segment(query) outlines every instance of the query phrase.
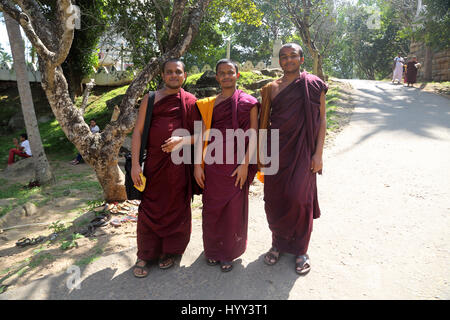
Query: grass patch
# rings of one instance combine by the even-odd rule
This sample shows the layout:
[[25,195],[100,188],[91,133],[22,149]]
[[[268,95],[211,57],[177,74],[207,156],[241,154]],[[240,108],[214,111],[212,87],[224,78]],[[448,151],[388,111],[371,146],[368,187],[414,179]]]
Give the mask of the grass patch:
[[[94,117],[102,130],[110,120],[113,110],[113,106],[120,103],[121,98],[128,88],[128,85],[120,87],[94,87],[89,97],[84,117],[87,122]],[[47,155],[51,155],[52,159],[66,161],[72,159],[76,155],[77,151],[74,145],[68,140],[52,113],[53,119],[45,123],[38,124],[42,142]],[[16,113],[21,110],[19,96],[16,88],[9,88],[0,92],[0,119],[8,120]],[[11,139],[18,138],[21,133],[25,132],[25,128],[14,132],[5,132],[0,135],[0,167],[4,168],[7,164],[9,149],[14,147]],[[40,86],[32,86],[33,102],[38,115],[40,112],[51,113],[51,109],[43,91]],[[78,97],[75,102],[76,107],[81,104],[82,97]]]
[[95,250],[95,251],[93,255],[87,257],[79,260],[75,262],[75,265],[80,266],[84,266],[89,264],[92,263],[100,258],[102,253],[104,252],[102,248],[98,247],[97,247],[93,249]]
[[186,78],[185,86],[191,85],[195,85],[200,77],[201,77],[203,73],[199,73],[191,75]]

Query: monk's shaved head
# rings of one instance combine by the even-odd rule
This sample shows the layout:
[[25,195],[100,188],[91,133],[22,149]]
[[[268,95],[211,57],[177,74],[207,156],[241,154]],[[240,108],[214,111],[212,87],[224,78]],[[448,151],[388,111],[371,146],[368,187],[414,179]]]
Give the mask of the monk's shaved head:
[[279,51],[279,57],[281,53],[281,51],[285,48],[293,48],[299,52],[301,58],[302,56],[303,58],[303,50],[301,46],[299,44],[295,43],[287,43],[282,46]]

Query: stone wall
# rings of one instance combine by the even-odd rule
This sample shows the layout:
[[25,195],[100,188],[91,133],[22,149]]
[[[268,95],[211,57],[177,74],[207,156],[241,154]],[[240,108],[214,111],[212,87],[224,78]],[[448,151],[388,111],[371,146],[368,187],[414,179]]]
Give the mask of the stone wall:
[[[0,64],[0,81],[16,81],[16,74],[14,70],[13,64],[7,63],[8,62],[4,62]],[[41,76],[40,72],[35,65],[29,64],[27,67],[28,80],[31,82],[40,82],[41,80]]]
[[411,43],[409,56],[417,56],[418,61],[422,64],[422,68],[419,69],[418,74],[418,81],[424,81],[427,77],[427,73],[431,81],[441,82],[442,81],[450,81],[450,48],[445,50],[437,51],[433,51],[429,49],[422,43]]
[[[90,77],[95,80],[95,84],[99,86],[119,86],[131,83],[136,73],[130,73],[126,71],[109,70],[105,67],[101,67],[95,71],[95,73]],[[16,75],[13,64],[7,63],[5,62],[0,64],[0,81],[16,81]],[[27,67],[28,78],[30,82],[41,82],[41,76],[40,72],[37,68],[37,66],[29,64]],[[84,79],[83,83],[91,81],[89,79]]]

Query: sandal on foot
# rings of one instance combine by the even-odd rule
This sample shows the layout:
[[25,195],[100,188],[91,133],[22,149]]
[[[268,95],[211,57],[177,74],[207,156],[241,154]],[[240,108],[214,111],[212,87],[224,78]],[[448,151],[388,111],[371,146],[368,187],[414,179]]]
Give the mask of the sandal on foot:
[[[309,257],[306,253],[305,255],[301,255],[296,257],[295,264],[295,269],[296,273],[300,275],[304,275],[308,273],[310,271],[311,267],[309,259]],[[297,260],[302,259],[299,261]]]
[[222,272],[228,272],[232,270],[233,268],[232,262],[222,261],[220,263],[220,268]]
[[160,269],[167,269],[173,266],[175,262],[175,255],[167,254],[161,257],[158,263]]
[[[273,247],[265,254],[264,259],[264,261],[266,264],[271,266],[277,263],[281,254],[279,250],[274,247]],[[276,254],[277,253],[279,254]]]
[[219,261],[217,260],[211,259],[207,259],[206,261],[209,266],[214,266],[219,264]]
[[[147,276],[148,276],[148,270],[147,263],[146,261],[141,259],[137,259],[137,260],[134,266],[133,273],[135,277],[139,278],[143,278]],[[141,266],[137,264],[141,262],[145,262],[145,265]],[[140,273],[138,274],[137,275],[136,270],[140,270]]]

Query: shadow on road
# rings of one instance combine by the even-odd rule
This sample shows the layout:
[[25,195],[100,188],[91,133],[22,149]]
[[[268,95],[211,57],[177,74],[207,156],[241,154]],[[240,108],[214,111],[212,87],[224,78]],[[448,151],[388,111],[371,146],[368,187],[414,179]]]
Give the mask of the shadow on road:
[[[150,268],[148,277],[139,279],[133,276],[132,269],[134,253],[124,253],[130,262],[130,268],[120,271],[116,268],[107,267],[91,274],[81,281],[79,289],[68,289],[67,284],[75,286],[73,275],[67,272],[47,279],[48,283],[44,286],[41,279],[30,284],[25,294],[21,294],[17,299],[39,299],[88,300],[92,299],[107,300],[140,300],[144,299],[165,300],[175,299],[180,300],[207,300],[236,299],[287,300],[296,281],[302,280],[294,271],[294,256],[285,254],[275,266],[268,266],[263,263],[263,254],[256,260],[244,266],[241,259],[237,259],[234,263],[234,268],[231,272],[225,273],[221,272],[219,266],[207,266],[202,252],[190,266],[183,266],[177,265],[167,270],[160,270],[155,263]],[[81,274],[85,271],[84,267]]]
[[357,141],[355,145],[359,144],[372,136],[384,131],[401,131],[417,135],[431,139],[440,139],[433,134],[434,129],[450,128],[450,105],[447,99],[436,94],[425,92],[421,92],[416,88],[409,88],[402,85],[394,85],[386,83],[371,81],[350,81],[355,89],[356,108],[354,111],[351,121],[364,125],[364,123],[370,124],[371,129]]

